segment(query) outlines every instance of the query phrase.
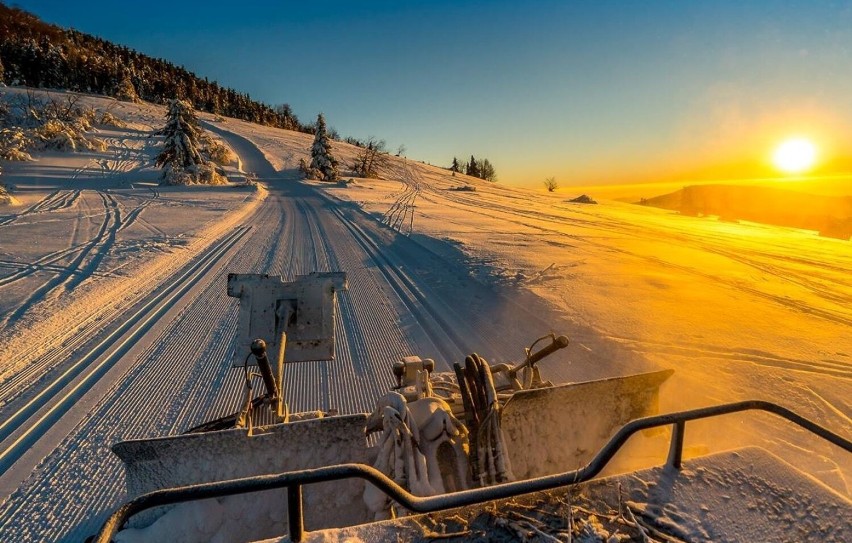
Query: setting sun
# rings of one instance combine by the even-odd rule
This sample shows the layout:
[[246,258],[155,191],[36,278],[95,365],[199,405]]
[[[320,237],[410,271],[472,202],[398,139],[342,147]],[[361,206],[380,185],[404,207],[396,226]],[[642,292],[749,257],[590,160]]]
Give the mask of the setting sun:
[[806,139],[800,138],[793,138],[785,141],[777,147],[773,155],[773,163],[777,168],[785,173],[792,174],[796,174],[804,172],[808,170],[814,165],[816,157],[816,148],[812,142]]

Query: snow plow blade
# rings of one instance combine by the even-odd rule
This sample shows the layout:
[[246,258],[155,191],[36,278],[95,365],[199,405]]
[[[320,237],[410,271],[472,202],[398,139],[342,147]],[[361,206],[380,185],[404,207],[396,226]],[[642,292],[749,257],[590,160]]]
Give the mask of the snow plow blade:
[[[134,440],[116,443],[111,449],[124,462],[128,494],[132,497],[161,489],[354,462],[363,463],[367,461],[365,432],[366,414],[320,418],[254,429],[254,435],[248,436],[246,429],[233,429],[152,439]],[[304,489],[304,502],[309,513],[305,520],[308,530],[357,524],[368,520],[361,496],[365,483],[356,479],[311,485]],[[231,497],[226,507],[236,515],[241,511],[268,507],[270,518],[280,519],[285,524],[277,529],[286,529],[286,491],[282,489]],[[132,517],[131,527],[144,527],[166,513],[164,508]],[[281,534],[273,530],[269,533],[251,534],[258,539]]]
[[516,392],[502,409],[502,429],[510,445],[509,452],[512,469],[517,479],[525,479],[573,470],[587,463],[607,441],[617,429],[632,420],[657,413],[659,409],[659,387],[675,372],[670,369],[646,373]]

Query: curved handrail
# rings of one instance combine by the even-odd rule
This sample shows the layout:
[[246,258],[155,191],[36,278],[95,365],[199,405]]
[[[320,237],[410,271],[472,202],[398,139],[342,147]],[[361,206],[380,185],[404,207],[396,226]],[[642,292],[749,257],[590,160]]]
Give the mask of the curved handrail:
[[105,521],[94,543],[109,543],[112,537],[130,516],[150,508],[195,500],[288,487],[288,515],[292,542],[301,541],[304,536],[301,485],[356,477],[366,480],[377,487],[399,504],[414,512],[424,513],[472,505],[534,492],[543,491],[586,481],[598,475],[606,465],[631,436],[639,431],[667,425],[676,425],[676,430],[672,438],[672,453],[669,462],[679,467],[680,450],[682,446],[682,429],[685,422],[751,410],[765,411],[781,417],[851,453],[852,441],[839,435],[788,409],[759,399],[733,403],[647,417],[634,420],[623,426],[585,467],[569,472],[435,496],[425,497],[414,496],[376,469],[367,465],[352,463],[297,471],[274,475],[264,475],[155,491],[140,496],[122,505]]

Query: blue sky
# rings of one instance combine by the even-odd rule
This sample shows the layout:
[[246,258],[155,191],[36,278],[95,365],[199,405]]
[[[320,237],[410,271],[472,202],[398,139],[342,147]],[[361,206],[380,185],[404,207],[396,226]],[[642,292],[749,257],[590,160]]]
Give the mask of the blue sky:
[[766,175],[765,156],[787,134],[803,134],[817,141],[832,172],[843,170],[848,162],[845,151],[852,143],[852,3],[800,1],[480,2],[463,0],[430,2],[170,2],[148,1],[134,4],[81,1],[22,1],[17,4],[52,23],[73,27],[172,61],[270,104],[289,102],[302,119],[309,120],[320,110],[343,135],[384,138],[392,148],[405,143],[408,156],[444,166],[454,155],[488,157],[495,165],[501,182],[536,185],[552,174],[563,184],[610,183]]

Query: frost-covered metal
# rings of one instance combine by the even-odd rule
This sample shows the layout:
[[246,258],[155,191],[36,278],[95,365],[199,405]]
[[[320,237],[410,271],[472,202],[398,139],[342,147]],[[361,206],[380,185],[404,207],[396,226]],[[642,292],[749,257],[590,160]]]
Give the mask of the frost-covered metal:
[[[490,486],[571,469],[579,463],[574,450],[596,450],[617,426],[655,411],[659,386],[672,372],[660,372],[629,377],[555,386],[541,377],[537,362],[569,344],[568,337],[549,334],[534,341],[519,364],[491,364],[475,352],[453,365],[454,373],[435,373],[435,360],[409,355],[389,364],[397,385],[379,400],[372,414],[339,416],[332,412],[290,413],[284,398],[284,364],[334,359],[336,293],[348,287],[345,273],[313,273],[285,283],[279,275],[229,274],[227,294],[239,299],[239,321],[231,365],[245,373],[245,397],[239,412],[199,426],[182,436],[117,443],[113,450],[125,461],[129,492],[134,495],[165,488],[346,463],[369,463],[405,491],[422,498]],[[404,516],[409,512],[376,486],[352,480],[341,486],[317,485],[304,494],[305,506],[314,513],[304,520],[308,530]],[[136,529],[167,533],[177,529],[183,516],[199,514],[179,507],[168,512],[155,511],[133,521]],[[211,514],[242,519],[241,508],[266,516],[267,502],[253,498],[230,498],[219,503]],[[283,515],[277,517],[272,508],[266,525],[247,522],[240,536],[269,537],[288,528]],[[182,541],[206,541],[209,532],[180,532]],[[253,376],[262,377],[265,392],[259,395],[253,385]],[[367,434],[378,433],[377,445],[367,447]],[[216,534],[232,533],[232,527],[222,527]],[[293,491],[289,497],[296,500],[302,493]]]

